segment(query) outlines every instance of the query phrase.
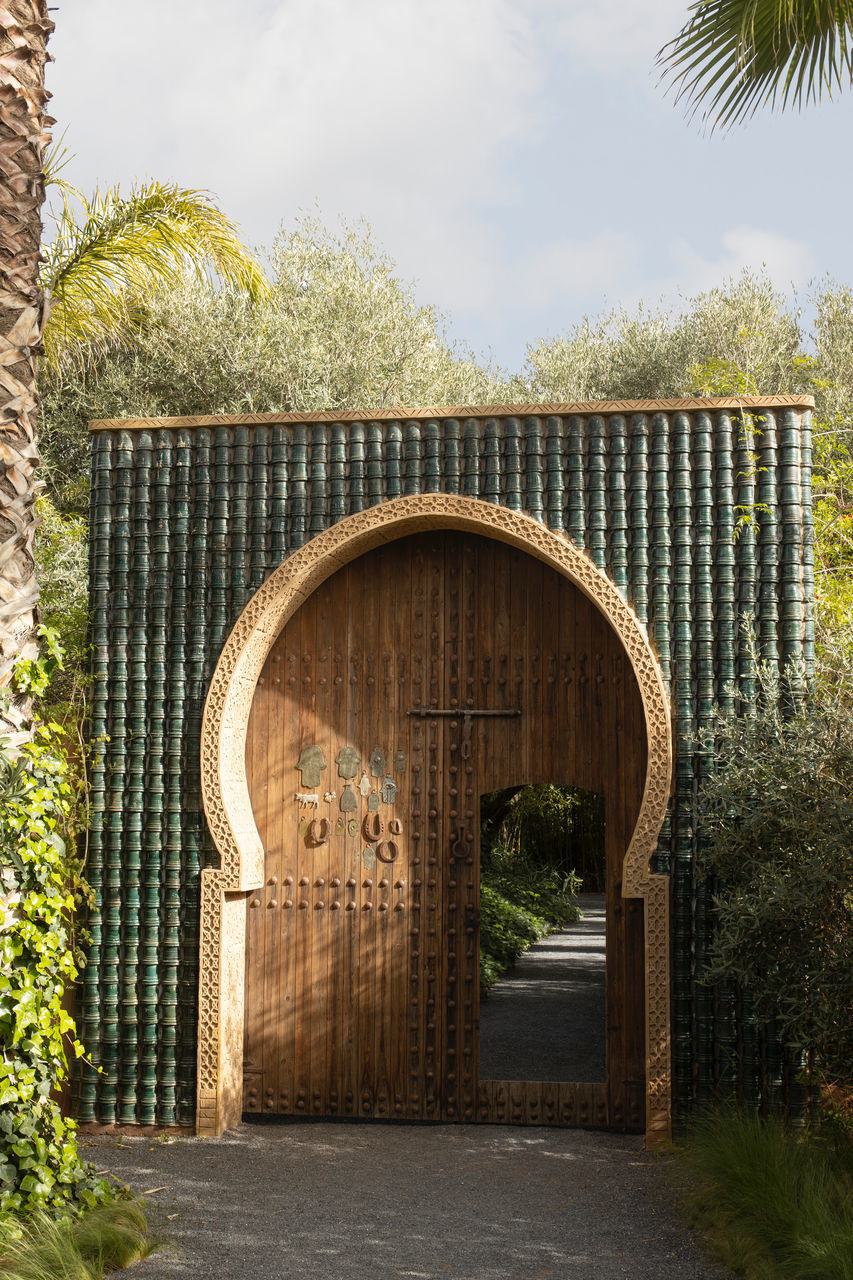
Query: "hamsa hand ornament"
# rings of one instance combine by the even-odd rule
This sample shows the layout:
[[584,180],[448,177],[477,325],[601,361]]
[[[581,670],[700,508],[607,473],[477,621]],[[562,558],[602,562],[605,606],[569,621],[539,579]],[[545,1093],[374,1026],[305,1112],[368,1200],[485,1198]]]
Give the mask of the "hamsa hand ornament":
[[358,751],[350,745],[346,745],[339,750],[336,760],[339,775],[342,779],[347,780],[354,778],[358,771],[360,760]]
[[303,788],[314,788],[320,785],[322,771],[326,769],[326,762],[321,747],[312,744],[304,747],[301,752],[297,764],[297,769],[301,772]]

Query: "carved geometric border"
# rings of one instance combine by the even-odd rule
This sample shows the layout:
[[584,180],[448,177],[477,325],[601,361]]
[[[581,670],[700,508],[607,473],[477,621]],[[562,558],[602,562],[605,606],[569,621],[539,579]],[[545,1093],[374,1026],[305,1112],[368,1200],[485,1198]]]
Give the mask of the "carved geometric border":
[[140,418],[131,417],[90,420],[89,431],[118,430],[145,430],[253,425],[399,421],[499,418],[532,416],[652,413],[657,412],[734,410],[739,411],[787,407],[805,409],[814,409],[814,396],[796,393],[768,396],[685,397],[637,400],[601,400],[595,401],[425,407],[406,408],[399,406],[348,411],[325,410]]
[[198,1052],[197,1131],[217,1134],[240,1119],[243,1003],[244,894],[264,883],[264,852],[253,814],[245,768],[247,729],[254,691],[267,656],[288,620],[319,585],[343,566],[381,544],[429,529],[453,529],[487,536],[527,552],[568,578],[598,607],[618,635],[631,662],[642,694],[649,758],[639,816],[623,862],[623,896],[645,901],[646,1087],[647,1146],[666,1140],[670,1136],[669,877],[649,871],[667,806],[672,772],[671,718],[666,685],[642,624],[607,576],[567,538],[527,516],[498,505],[456,495],[434,494],[397,498],[342,519],[291,554],[256,592],[238,619],[220,654],[206,701],[201,738],[202,795],[206,817],[221,858],[221,868],[202,870]]

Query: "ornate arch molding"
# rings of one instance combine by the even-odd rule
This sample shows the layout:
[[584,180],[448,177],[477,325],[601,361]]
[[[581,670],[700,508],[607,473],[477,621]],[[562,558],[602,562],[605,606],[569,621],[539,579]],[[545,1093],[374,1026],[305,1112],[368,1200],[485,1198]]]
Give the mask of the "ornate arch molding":
[[649,870],[667,807],[672,769],[672,743],[669,701],[661,672],[641,623],[606,575],[568,539],[523,514],[487,502],[454,495],[434,494],[399,498],[342,519],[289,556],[253,596],[238,619],[221,652],[206,700],[201,739],[201,781],[205,814],[221,859],[221,867],[202,869],[196,1131],[217,1134],[240,1119],[242,1087],[245,892],[263,885],[264,852],[254,819],[245,770],[247,728],[254,691],[268,653],[290,617],[321,583],[343,566],[381,544],[430,529],[453,529],[490,537],[527,552],[568,578],[599,608],[622,641],[640,686],[649,745],[645,787],[637,823],[623,861],[623,897],[644,899],[646,951],[646,1093],[647,1143],[664,1141],[670,1132],[669,940],[669,878]]

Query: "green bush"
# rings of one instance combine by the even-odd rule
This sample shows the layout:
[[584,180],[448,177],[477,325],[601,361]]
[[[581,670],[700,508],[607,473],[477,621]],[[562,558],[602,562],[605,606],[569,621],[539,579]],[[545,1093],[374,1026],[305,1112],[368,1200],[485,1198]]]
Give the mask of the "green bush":
[[572,873],[561,875],[546,868],[517,866],[514,870],[489,871],[484,877],[485,883],[504,898],[536,919],[543,920],[552,928],[560,928],[578,919],[580,915],[578,905],[573,899],[581,887],[580,879]]
[[68,779],[68,765],[56,726],[40,726],[35,735],[14,757],[0,744],[0,1213],[38,1208],[58,1213],[80,1205],[91,1205],[109,1196],[109,1186],[82,1163],[76,1146],[74,1122],[63,1118],[51,1093],[67,1074],[66,1042],[81,1054],[72,1019],[62,1004],[65,988],[76,979],[80,960],[72,930],[72,916],[85,891],[69,840],[77,801]]
[[504,968],[511,966],[519,955],[547,932],[547,922],[506,898],[499,889],[485,881],[481,885],[480,907],[481,951],[489,955],[492,960]]
[[852,671],[833,688],[825,684],[803,696],[804,673],[791,667],[782,681],[771,664],[758,663],[756,693],[737,714],[718,714],[701,748],[715,754],[715,769],[701,790],[699,820],[710,839],[702,854],[705,873],[715,878],[716,925],[708,981],[733,981],[748,994],[759,1019],[774,1020],[785,1043],[816,1055],[824,1073],[839,1081],[853,1081],[853,856],[853,708],[849,702]]

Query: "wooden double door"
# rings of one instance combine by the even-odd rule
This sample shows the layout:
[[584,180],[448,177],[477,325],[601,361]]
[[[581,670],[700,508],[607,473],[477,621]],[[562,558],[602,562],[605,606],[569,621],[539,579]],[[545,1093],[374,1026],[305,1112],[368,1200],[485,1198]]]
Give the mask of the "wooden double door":
[[[248,897],[243,1110],[249,1113],[562,1123],[642,1131],[644,1120],[643,903],[621,899],[621,864],[641,801],[646,753],[642,700],[629,661],[606,619],[570,581],[520,550],[471,534],[436,532],[407,537],[372,551],[331,576],[291,618],[269,654],[254,696],[247,745],[247,772],[254,811],[266,853],[266,884]],[[587,788],[605,794],[607,909],[607,1079],[603,1083],[480,1081],[478,1065],[479,985],[479,815],[481,794],[541,780]]]

